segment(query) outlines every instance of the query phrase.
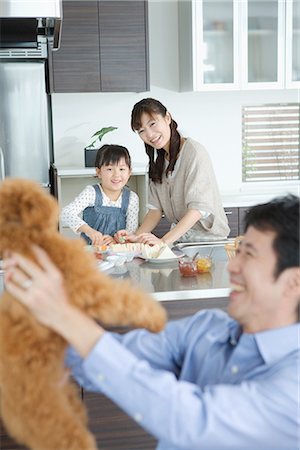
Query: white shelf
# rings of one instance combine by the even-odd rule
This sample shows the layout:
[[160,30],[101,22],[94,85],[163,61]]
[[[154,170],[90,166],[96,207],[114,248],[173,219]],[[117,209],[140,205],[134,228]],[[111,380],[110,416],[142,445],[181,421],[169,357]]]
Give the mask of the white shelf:
[[[82,177],[84,177],[95,176],[96,174],[95,168],[91,167],[87,167],[70,166],[66,167],[56,167],[57,171],[57,176],[65,178]],[[133,163],[132,168],[132,175],[143,175],[147,174],[148,170],[147,169],[147,165],[143,163]]]

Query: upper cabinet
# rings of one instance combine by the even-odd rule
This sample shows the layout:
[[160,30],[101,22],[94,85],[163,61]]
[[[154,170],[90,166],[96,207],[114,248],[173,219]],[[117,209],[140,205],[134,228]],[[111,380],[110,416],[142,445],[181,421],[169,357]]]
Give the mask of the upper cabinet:
[[179,49],[181,90],[202,90],[259,89],[294,87],[295,82],[299,79],[299,44],[300,40],[299,27],[299,0],[246,0],[242,1],[228,0],[189,0],[179,3],[179,27],[180,45]]
[[300,88],[300,0],[286,0],[286,83],[287,87],[291,87]]
[[139,0],[90,1],[82,0],[69,1],[63,0],[63,23],[60,50],[52,52],[49,60],[50,84],[51,92],[139,92],[149,90],[148,37],[148,16],[147,1]]

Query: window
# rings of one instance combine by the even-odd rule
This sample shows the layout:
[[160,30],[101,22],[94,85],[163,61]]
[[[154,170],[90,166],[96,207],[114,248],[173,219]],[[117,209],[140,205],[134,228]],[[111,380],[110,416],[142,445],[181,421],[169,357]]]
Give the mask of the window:
[[242,108],[242,182],[268,181],[291,180],[299,179],[299,140],[300,118],[300,103],[292,104],[273,104],[254,106],[246,106]]

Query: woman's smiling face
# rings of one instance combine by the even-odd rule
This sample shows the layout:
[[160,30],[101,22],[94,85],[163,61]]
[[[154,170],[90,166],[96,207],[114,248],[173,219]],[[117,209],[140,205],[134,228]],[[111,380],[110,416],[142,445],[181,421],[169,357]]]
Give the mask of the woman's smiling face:
[[141,127],[137,130],[136,130],[143,142],[157,149],[162,149],[162,148],[168,152],[169,148],[171,133],[170,125],[171,121],[170,113],[169,115],[168,111],[164,117],[160,114],[153,114],[143,113],[141,117]]

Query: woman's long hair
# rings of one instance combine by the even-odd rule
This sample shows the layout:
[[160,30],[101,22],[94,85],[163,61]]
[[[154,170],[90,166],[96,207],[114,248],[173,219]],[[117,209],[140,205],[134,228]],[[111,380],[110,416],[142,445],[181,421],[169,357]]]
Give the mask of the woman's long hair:
[[[144,112],[152,116],[155,114],[159,114],[165,117],[167,112],[166,108],[162,103],[155,99],[151,98],[145,98],[134,105],[131,116],[131,127],[134,132],[141,128],[141,117]],[[149,177],[152,181],[162,183],[162,179],[165,161],[165,149],[156,149],[157,153],[157,156],[155,160],[155,148],[145,143],[146,152],[149,158]],[[174,170],[178,154],[180,150],[180,135],[177,129],[178,126],[175,120],[171,119],[170,127],[171,131],[169,157],[169,163],[165,173],[167,175]]]

